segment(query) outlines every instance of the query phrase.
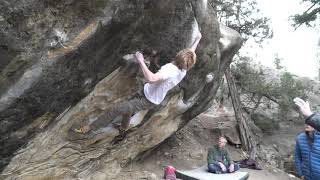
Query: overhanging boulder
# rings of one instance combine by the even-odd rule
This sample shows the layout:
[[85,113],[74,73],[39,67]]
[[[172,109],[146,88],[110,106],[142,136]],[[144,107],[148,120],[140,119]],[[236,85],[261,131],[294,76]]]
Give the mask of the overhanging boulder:
[[[101,4],[104,13],[98,15],[92,14],[90,21],[72,36],[70,41],[52,49],[38,49],[42,55],[38,63],[21,76],[20,80],[11,82],[7,89],[3,89],[0,100],[1,120],[3,128],[1,133],[8,134],[10,138],[2,138],[1,143],[11,148],[1,149],[2,155],[14,156],[1,174],[0,178],[17,179],[74,179],[78,178],[93,179],[113,179],[127,163],[137,156],[156,146],[170,136],[196,116],[210,107],[215,95],[225,68],[230,64],[232,57],[241,46],[241,39],[238,33],[225,27],[221,33],[227,41],[219,47],[220,31],[212,7],[208,5],[207,1],[153,0],[139,0],[129,1],[107,1]],[[124,55],[139,50],[146,54],[146,59],[150,61],[150,69],[156,71],[158,67],[170,61],[177,51],[188,46],[194,40],[194,34],[200,27],[203,37],[197,52],[197,62],[195,66],[187,75],[180,85],[168,94],[164,103],[160,106],[147,112],[140,112],[137,118],[138,126],[130,130],[124,140],[114,142],[114,137],[118,134],[117,130],[110,126],[102,127],[97,130],[86,135],[74,133],[71,129],[95,119],[108,107],[120,101],[125,101],[131,98],[137,91],[141,90],[141,78],[135,65],[125,63],[120,59]],[[91,9],[95,7],[90,4],[83,3],[73,8]],[[209,73],[215,76],[212,81],[206,81]],[[66,9],[57,8],[58,16]],[[20,148],[22,144],[26,145],[14,154],[14,150]]]

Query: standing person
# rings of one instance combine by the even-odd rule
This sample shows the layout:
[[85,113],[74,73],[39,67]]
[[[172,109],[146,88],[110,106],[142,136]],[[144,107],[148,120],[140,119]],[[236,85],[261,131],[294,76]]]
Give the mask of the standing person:
[[168,91],[177,85],[185,76],[187,71],[191,69],[196,62],[196,56],[195,51],[202,36],[200,32],[198,32],[197,36],[190,48],[184,49],[178,52],[175,57],[173,61],[162,66],[160,70],[156,73],[151,72],[145,64],[143,54],[136,51],[134,60],[138,63],[143,74],[147,82],[144,86],[144,89],[142,93],[137,93],[131,100],[115,104],[114,106],[106,110],[106,112],[100,116],[97,120],[90,124],[84,126],[79,129],[75,129],[76,132],[82,133],[86,133],[93,129],[103,127],[108,124],[117,116],[122,115],[123,119],[119,128],[120,134],[122,134],[126,131],[129,126],[130,122],[130,118],[132,114],[142,110],[150,109],[155,106],[160,104],[164,99]]
[[210,148],[209,149],[207,159],[208,167],[208,171],[212,173],[218,174],[225,173],[231,173],[236,171],[240,169],[239,165],[234,163],[231,159],[229,155],[229,154],[225,148],[227,141],[224,136],[220,136],[217,144],[214,145]]
[[303,132],[297,135],[296,139],[296,143],[294,155],[295,163],[297,174],[301,179],[306,180],[316,180],[320,179],[320,135],[314,128],[309,125],[305,124],[305,132]]
[[311,126],[318,131],[320,131],[320,114],[318,113],[312,113],[309,103],[305,101],[300,98],[296,97],[293,101],[298,106],[300,111],[304,116],[306,119],[305,118],[305,123]]

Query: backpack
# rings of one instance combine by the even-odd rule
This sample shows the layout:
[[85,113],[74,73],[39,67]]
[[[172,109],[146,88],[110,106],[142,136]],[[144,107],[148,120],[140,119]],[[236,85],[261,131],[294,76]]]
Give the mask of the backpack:
[[175,175],[176,169],[172,166],[166,166],[164,170],[164,179],[167,180],[176,180],[176,173]]

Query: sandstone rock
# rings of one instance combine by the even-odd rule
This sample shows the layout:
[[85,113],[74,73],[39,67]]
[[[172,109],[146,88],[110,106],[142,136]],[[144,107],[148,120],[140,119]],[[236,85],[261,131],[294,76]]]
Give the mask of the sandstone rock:
[[[51,2],[35,0],[18,5],[15,10],[9,9],[14,5],[10,3],[4,8],[12,17],[1,15],[15,26],[4,25],[14,32],[6,37],[10,49],[23,49],[17,60],[22,57],[28,64],[8,69],[8,65],[2,65],[4,72],[11,72],[2,75],[0,81],[0,106],[1,144],[5,144],[0,152],[1,157],[14,157],[1,174],[1,178],[26,179],[41,179],[46,178],[57,179],[68,178],[103,179],[104,177],[113,178],[136,156],[156,146],[186,124],[193,118],[210,107],[220,82],[222,73],[230,63],[233,56],[241,45],[241,39],[238,33],[225,27],[221,33],[226,40],[219,50],[219,27],[212,7],[207,5],[207,1],[154,0],[116,1],[63,1]],[[72,129],[94,120],[108,107],[120,101],[126,101],[142,88],[142,79],[135,64],[124,62],[121,57],[139,50],[143,52],[150,63],[150,69],[155,72],[159,66],[169,62],[178,50],[189,46],[198,27],[204,36],[197,52],[198,62],[178,87],[171,91],[161,106],[136,116],[137,120],[122,141],[116,141],[118,131],[110,125],[100,128],[85,135],[74,133]],[[61,46],[52,47],[46,46],[46,40],[57,40]],[[43,121],[38,117],[52,117],[42,126],[31,125],[37,119],[36,124]],[[206,82],[206,76],[211,73],[215,78],[210,82]],[[27,145],[16,154],[12,153],[28,141]],[[10,59],[8,64],[16,64],[14,59]],[[20,24],[27,33],[21,32]],[[2,36],[9,31],[1,31]],[[13,138],[12,133],[20,134]],[[3,138],[5,134],[9,134],[8,138]],[[26,16],[29,12],[33,16]],[[37,17],[43,17],[42,21]]]

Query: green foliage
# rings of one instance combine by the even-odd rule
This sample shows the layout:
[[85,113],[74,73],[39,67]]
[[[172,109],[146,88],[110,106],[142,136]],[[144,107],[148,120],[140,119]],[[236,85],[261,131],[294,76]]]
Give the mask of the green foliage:
[[255,65],[249,57],[240,57],[240,59],[232,66],[232,70],[235,77],[236,83],[239,87],[246,92],[253,93],[258,95],[265,96],[269,97],[271,92],[272,87],[274,87],[273,81],[268,81],[266,78],[265,72],[264,71],[260,65]]
[[257,2],[254,0],[243,0],[239,1],[231,0],[211,0],[211,5],[215,7],[217,14],[218,20],[222,23],[231,28],[239,32],[243,37],[246,41],[250,37],[254,38],[256,42],[262,42],[264,39],[272,37],[272,31],[269,25],[269,19],[260,15],[260,11],[257,7]]
[[263,114],[256,113],[252,113],[254,114],[251,114],[251,119],[254,121],[255,125],[259,127],[264,133],[271,134],[277,129],[279,129],[279,121],[278,121],[274,118],[269,117]]
[[318,19],[318,16],[320,12],[320,0],[302,0],[303,3],[308,5],[308,7],[304,12],[300,14],[296,14],[292,16],[291,17],[291,18],[293,22],[292,27],[293,25],[296,29],[299,27],[303,24],[304,24],[308,27],[311,27],[316,24],[312,24]]
[[[306,97],[306,93],[310,90],[311,87],[307,87],[303,85],[303,83],[294,76],[288,72],[282,72],[277,75],[273,72],[268,75],[267,69],[263,69],[261,65],[259,65],[252,63],[251,59],[247,57],[243,57],[238,60],[232,68],[232,69],[237,85],[241,89],[241,93],[249,93],[253,95],[253,97],[259,98],[264,97],[278,104],[279,106],[279,114],[283,119],[289,111],[289,110],[293,108],[293,104],[292,100],[296,97]],[[258,107],[259,103],[255,106]],[[276,77],[270,77],[274,75]]]
[[284,72],[280,77],[280,82],[279,87],[275,90],[276,94],[279,99],[278,103],[280,107],[279,109],[280,111],[280,115],[285,116],[289,110],[293,108],[293,105],[292,100],[296,97],[301,97],[303,98],[307,96],[306,92],[308,91],[310,87],[304,87],[301,81],[294,79],[293,75],[287,72]]

